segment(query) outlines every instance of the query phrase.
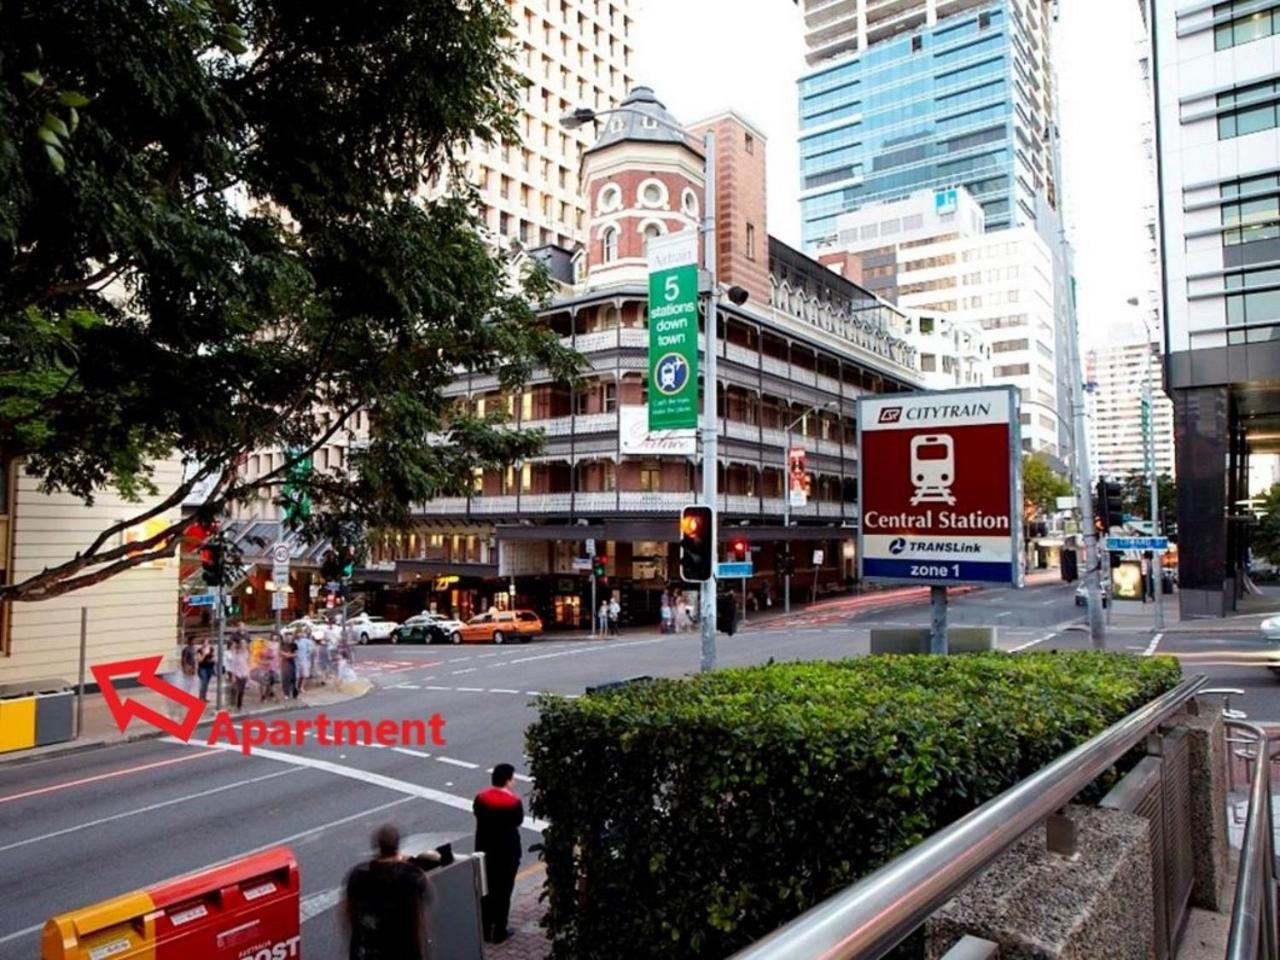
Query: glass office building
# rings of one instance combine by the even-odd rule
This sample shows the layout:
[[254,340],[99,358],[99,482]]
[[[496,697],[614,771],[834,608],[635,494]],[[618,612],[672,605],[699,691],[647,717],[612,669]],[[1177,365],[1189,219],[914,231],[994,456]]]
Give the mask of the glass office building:
[[1046,11],[1040,0],[997,0],[871,45],[848,58],[822,64],[799,80],[802,236],[807,252],[836,234],[836,217],[870,203],[903,197],[922,189],[964,185],[983,207],[988,230],[1037,223],[1038,198],[1055,205],[1049,151],[1045,142],[1052,106]]

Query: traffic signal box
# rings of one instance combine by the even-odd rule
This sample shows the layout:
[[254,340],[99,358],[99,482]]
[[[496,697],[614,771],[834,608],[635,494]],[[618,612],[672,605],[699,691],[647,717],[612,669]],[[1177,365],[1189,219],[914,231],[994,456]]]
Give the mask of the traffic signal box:
[[730,592],[725,592],[717,595],[716,610],[716,630],[731,636],[736,633],[738,622],[738,612],[736,596]]
[[711,507],[703,505],[689,505],[682,510],[680,532],[680,558],[681,578],[687,582],[700,583],[711,579],[715,554],[714,512]]
[[223,585],[225,580],[225,548],[222,543],[215,541],[207,541],[201,549],[200,554],[204,582],[207,586],[214,587]]
[[299,870],[291,851],[282,847],[253,854],[233,862],[168,881],[51,918],[44,925],[41,960],[197,960],[289,960],[300,957]]
[[1098,519],[1101,532],[1105,535],[1114,526],[1122,524],[1124,520],[1123,501],[1123,486],[1119,482],[1100,479],[1097,485],[1097,507],[1095,514]]
[[745,539],[737,538],[731,544],[731,554],[734,562],[746,562],[749,558],[749,545]]

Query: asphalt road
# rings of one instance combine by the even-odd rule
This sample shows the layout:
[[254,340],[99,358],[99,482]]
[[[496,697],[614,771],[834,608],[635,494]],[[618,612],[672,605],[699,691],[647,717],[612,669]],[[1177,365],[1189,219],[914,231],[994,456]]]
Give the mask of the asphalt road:
[[[258,748],[253,755],[156,739],[0,768],[0,958],[38,957],[40,928],[52,915],[276,844],[288,844],[299,858],[303,890],[303,943],[310,960],[344,956],[335,910],[343,875],[366,854],[369,834],[381,822],[394,821],[406,835],[422,835],[432,845],[451,840],[460,851],[471,850],[471,796],[486,784],[493,763],[514,762],[528,792],[522,732],[535,716],[531,697],[541,691],[578,695],[586,686],[637,675],[680,675],[698,669],[699,637],[684,636],[631,635],[607,641],[550,640],[522,646],[374,647],[362,649],[358,665],[377,685],[369,696],[327,709],[330,719],[403,720],[443,715],[446,744],[387,748],[308,745]],[[871,626],[928,623],[927,603],[864,614],[838,602],[811,613],[745,627],[743,633],[717,641],[721,665],[854,655],[867,652]],[[988,590],[952,600],[951,623],[995,623],[1001,649],[1063,649],[1089,645],[1068,585],[1050,585],[1020,591]],[[1280,683],[1256,663],[1266,650],[1246,631],[1203,639],[1180,635],[1161,639],[1158,652],[1174,652],[1212,676],[1215,684],[1249,687],[1253,717],[1280,719]],[[1112,647],[1146,649],[1153,638],[1142,631],[1112,634]],[[315,719],[313,709],[280,714],[281,720]],[[524,835],[530,844],[539,838],[532,823]]]

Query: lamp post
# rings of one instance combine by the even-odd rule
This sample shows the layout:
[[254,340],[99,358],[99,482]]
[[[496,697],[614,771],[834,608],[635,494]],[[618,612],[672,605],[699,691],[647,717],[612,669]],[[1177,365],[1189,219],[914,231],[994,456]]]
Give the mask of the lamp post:
[[[709,276],[709,290],[705,315],[704,385],[701,424],[702,446],[702,499],[712,510],[713,519],[717,511],[718,497],[717,365],[716,346],[718,323],[717,311],[715,197],[715,134],[708,129],[703,136],[704,166],[703,239],[705,268]],[[706,673],[716,667],[716,580],[713,560],[710,578],[702,583],[700,601],[701,656],[700,669]],[[584,105],[560,117],[561,126],[570,131],[604,116],[620,113],[636,114],[686,138],[690,136],[683,128],[644,111],[625,107],[597,111]],[[713,520],[710,540],[713,552],[717,550],[718,524]]]
[[[784,489],[783,493],[784,517],[784,528],[789,536],[791,521],[790,459],[790,452],[792,444],[791,436],[793,428],[816,410],[836,407],[839,401],[831,400],[824,404],[814,404],[789,423],[785,429],[784,468]],[[784,613],[791,613],[791,579],[790,566],[784,575]],[[788,556],[790,556],[790,539],[787,542]]]
[[[1153,388],[1152,345],[1158,343],[1152,335],[1152,330],[1144,312],[1139,311],[1139,316],[1144,328],[1145,378],[1142,397],[1142,420],[1145,464],[1149,479],[1149,496],[1152,536],[1159,536],[1159,498],[1155,454]],[[1164,626],[1162,603],[1163,575],[1162,552],[1153,550],[1151,576],[1153,595],[1155,627],[1158,631]],[[1127,303],[1135,308],[1140,306],[1138,297],[1129,297]]]

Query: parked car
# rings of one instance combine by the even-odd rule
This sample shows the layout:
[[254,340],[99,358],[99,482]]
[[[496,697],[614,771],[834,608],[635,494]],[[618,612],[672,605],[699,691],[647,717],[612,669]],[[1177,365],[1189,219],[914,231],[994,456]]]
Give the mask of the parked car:
[[365,644],[373,642],[388,642],[392,640],[392,635],[399,623],[384,618],[371,616],[366,613],[362,613],[356,616],[348,618],[346,622],[352,636],[361,644]]
[[494,614],[482,614],[472,618],[450,637],[453,643],[468,642],[491,642],[501,644],[510,640],[529,642],[543,632],[543,624],[537,614],[531,611],[501,611]]
[[1280,614],[1267,618],[1262,621],[1260,625],[1260,632],[1263,639],[1269,641],[1276,642],[1280,642]]
[[439,643],[450,642],[452,638],[463,626],[462,622],[434,614],[426,612],[409,618],[393,631],[391,638],[392,643]]
[[[1087,607],[1087,590],[1085,586],[1081,585],[1075,589],[1074,596],[1075,605],[1079,607]],[[1104,608],[1109,605],[1109,598],[1104,591],[1100,595],[1101,603]]]
[[321,618],[313,617],[303,617],[284,626],[281,631],[283,637],[288,638],[292,637],[302,628],[308,628],[314,636],[327,627],[327,622]]

